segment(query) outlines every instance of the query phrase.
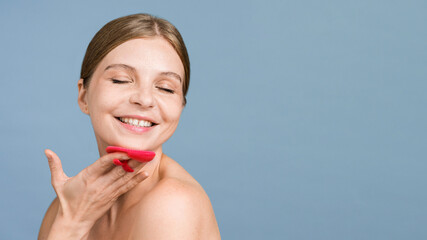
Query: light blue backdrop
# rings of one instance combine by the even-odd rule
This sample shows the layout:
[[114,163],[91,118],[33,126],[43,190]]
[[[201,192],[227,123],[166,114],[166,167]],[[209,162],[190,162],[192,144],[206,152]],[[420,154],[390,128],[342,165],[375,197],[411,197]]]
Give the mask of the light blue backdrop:
[[427,1],[360,1],[84,1],[2,1],[0,5],[0,90],[0,156],[1,160],[0,239],[35,239],[44,213],[55,195],[50,183],[50,174],[43,150],[49,147],[58,153],[68,174],[72,176],[98,158],[96,144],[88,117],[80,112],[76,100],[80,67],[87,44],[99,28],[112,19],[133,13],[146,12],[168,19],[179,28],[187,44],[192,64],[192,76],[187,105],[176,134],[165,146],[165,151],[187,169],[203,186],[211,199],[223,239],[427,239],[427,157],[427,96]]

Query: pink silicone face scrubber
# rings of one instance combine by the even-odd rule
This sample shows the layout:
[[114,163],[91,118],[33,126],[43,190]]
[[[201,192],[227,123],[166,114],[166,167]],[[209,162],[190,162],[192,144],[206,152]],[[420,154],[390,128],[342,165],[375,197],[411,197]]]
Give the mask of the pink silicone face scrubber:
[[[113,146],[109,146],[106,148],[106,152],[109,153],[118,152],[122,152],[126,153],[129,157],[130,158],[140,162],[147,162],[151,161],[154,157],[155,153],[151,151],[145,151],[129,149],[121,147]],[[115,165],[122,166],[123,169],[128,172],[132,172],[134,171],[128,164],[128,160],[121,161],[117,159],[114,159],[113,162]]]

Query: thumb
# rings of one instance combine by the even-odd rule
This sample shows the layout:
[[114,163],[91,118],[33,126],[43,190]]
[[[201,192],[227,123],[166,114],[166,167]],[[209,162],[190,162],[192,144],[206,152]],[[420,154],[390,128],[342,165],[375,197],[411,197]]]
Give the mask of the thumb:
[[51,174],[51,180],[53,185],[57,182],[61,180],[65,177],[66,177],[65,172],[64,174],[61,161],[59,158],[54,152],[48,149],[46,149],[45,152],[46,157],[47,157]]

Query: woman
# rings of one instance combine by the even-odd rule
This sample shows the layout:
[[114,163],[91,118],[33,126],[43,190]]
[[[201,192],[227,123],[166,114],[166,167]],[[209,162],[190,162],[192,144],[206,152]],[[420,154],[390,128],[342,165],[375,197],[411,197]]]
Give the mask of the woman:
[[[175,131],[182,111],[186,103],[186,95],[189,83],[190,70],[188,54],[182,38],[174,26],[165,20],[145,14],[136,14],[114,20],[106,24],[94,37],[89,45],[82,65],[81,78],[78,82],[78,103],[83,113],[90,116],[97,141],[100,158],[91,165],[72,178],[67,177],[62,170],[61,162],[57,155],[49,149],[45,151],[51,171],[52,181],[57,197],[50,206],[41,225],[38,239],[220,239],[219,231],[210,200],[200,185],[177,162],[162,153],[162,145]],[[156,152],[153,161],[143,163],[130,159],[125,152],[106,153],[106,146],[118,146],[130,149],[150,151]],[[114,159],[127,160],[134,172],[128,172],[113,163]]]

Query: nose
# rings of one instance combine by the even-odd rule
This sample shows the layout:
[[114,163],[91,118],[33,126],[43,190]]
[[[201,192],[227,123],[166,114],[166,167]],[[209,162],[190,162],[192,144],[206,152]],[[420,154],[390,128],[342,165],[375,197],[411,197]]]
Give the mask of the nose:
[[136,91],[132,93],[129,99],[130,103],[139,105],[144,108],[151,108],[154,106],[155,102],[155,100],[152,91],[149,89],[143,89],[139,88],[134,90]]

